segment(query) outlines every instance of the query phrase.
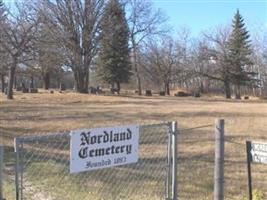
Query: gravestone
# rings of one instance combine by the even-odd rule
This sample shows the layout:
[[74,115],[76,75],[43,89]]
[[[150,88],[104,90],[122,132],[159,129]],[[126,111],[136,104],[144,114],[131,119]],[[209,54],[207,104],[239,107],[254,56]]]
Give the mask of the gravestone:
[[146,91],[145,95],[148,96],[152,96],[152,91],[150,90],[146,90]]
[[22,88],[22,93],[29,93],[29,88]]
[[182,91],[180,91],[176,93],[175,96],[180,97],[185,97],[192,96],[190,94]]
[[29,88],[29,93],[38,93],[38,89],[36,88]]
[[161,96],[165,96],[165,91],[160,91],[159,94]]

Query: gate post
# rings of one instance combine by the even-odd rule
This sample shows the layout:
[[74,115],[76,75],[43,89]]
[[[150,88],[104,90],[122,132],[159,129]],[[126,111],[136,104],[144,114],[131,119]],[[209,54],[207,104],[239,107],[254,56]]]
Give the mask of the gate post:
[[215,158],[214,177],[214,200],[223,200],[224,198],[224,120],[222,119],[216,119],[215,124]]
[[20,190],[21,190],[19,177],[20,173],[20,154],[19,156],[20,152],[20,142],[18,138],[15,138],[14,141],[15,160],[15,192],[16,200],[20,200],[21,199],[20,194]]
[[0,200],[4,200],[3,187],[3,178],[4,162],[4,146],[1,146],[0,144]]
[[177,135],[178,131],[177,126],[177,122],[173,121],[175,122],[172,122],[172,200],[177,200],[177,155]]
[[172,122],[169,122],[168,125],[168,131],[169,129],[168,135],[168,139],[167,156],[167,171],[166,188],[166,200],[171,200],[172,178],[172,131]]

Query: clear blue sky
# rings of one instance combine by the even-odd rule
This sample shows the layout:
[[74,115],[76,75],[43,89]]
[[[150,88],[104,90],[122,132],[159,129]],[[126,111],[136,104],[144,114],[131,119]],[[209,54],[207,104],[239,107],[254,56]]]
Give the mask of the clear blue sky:
[[265,25],[267,28],[267,0],[152,0],[156,8],[160,8],[170,19],[170,24],[176,31],[179,26],[186,26],[190,28],[192,35],[197,36],[201,31],[210,29],[220,25],[225,25],[230,24],[233,17],[237,9],[239,8],[241,14],[245,20],[248,29],[252,32],[254,28],[260,25]]
[[[209,30],[217,26],[230,24],[233,17],[237,9],[239,8],[241,14],[245,20],[246,26],[253,36],[253,29],[261,25],[265,25],[267,28],[267,0],[151,0],[156,8],[160,8],[169,18],[169,23],[172,28],[176,31],[180,26],[186,26],[190,28],[193,36],[197,36],[202,32],[200,31]],[[3,0],[8,5],[12,4],[15,0]]]

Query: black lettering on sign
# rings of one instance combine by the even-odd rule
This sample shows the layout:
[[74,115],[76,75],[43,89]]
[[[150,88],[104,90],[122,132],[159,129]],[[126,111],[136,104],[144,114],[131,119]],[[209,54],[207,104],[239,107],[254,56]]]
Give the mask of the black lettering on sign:
[[80,134],[81,138],[81,144],[80,145],[82,146],[91,144],[90,143],[90,132],[84,133],[86,132],[83,132]]

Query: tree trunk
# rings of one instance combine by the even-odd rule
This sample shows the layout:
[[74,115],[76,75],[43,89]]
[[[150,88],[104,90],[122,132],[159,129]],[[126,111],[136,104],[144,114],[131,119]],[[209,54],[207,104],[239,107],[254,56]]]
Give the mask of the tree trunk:
[[76,91],[80,93],[88,93],[88,84],[87,86],[88,82],[86,80],[87,78],[85,77],[89,75],[86,73],[81,72],[81,70],[77,69],[74,73],[75,80],[76,84]]
[[142,95],[142,91],[141,80],[138,70],[136,72],[137,83],[138,89],[138,95],[141,96]]
[[84,59],[83,68],[85,71],[85,90],[88,91],[89,87],[89,83],[90,85],[89,80],[90,82],[89,77],[90,73],[89,69],[90,63],[91,63],[89,59],[89,55],[86,54]]
[[203,81],[201,79],[200,84],[200,93],[204,93],[205,92],[204,89]]
[[117,93],[120,94],[120,88],[121,90],[120,83],[120,82],[117,82]]
[[85,82],[85,90],[87,90],[88,92],[89,86],[89,69],[86,69],[86,73]]
[[231,97],[231,90],[229,81],[225,81],[224,83],[225,91],[225,95],[226,99],[230,99]]
[[17,61],[18,60],[14,59],[13,63],[9,70],[9,78],[7,92],[7,99],[13,99],[13,89],[14,79],[15,73],[17,62]]
[[111,83],[110,86],[110,90],[113,95],[114,93],[114,83]]
[[31,77],[30,88],[34,88],[34,79],[32,75]]
[[170,89],[169,82],[166,82],[165,85],[165,93],[168,95],[170,95]]
[[43,77],[43,87],[46,91],[47,90],[50,88],[50,73],[48,72],[46,72]]
[[235,98],[237,99],[241,99],[240,86],[238,83],[235,88]]
[[5,91],[5,77],[2,73],[1,75],[1,92],[4,93]]
[[15,74],[14,76],[14,89],[18,88],[17,87],[17,78]]
[[140,95],[141,97],[142,93],[142,89],[141,80],[138,68],[137,61],[137,51],[136,53],[137,49],[136,44],[135,45],[134,39],[132,39],[133,47],[133,64],[136,77],[137,85],[138,95]]

